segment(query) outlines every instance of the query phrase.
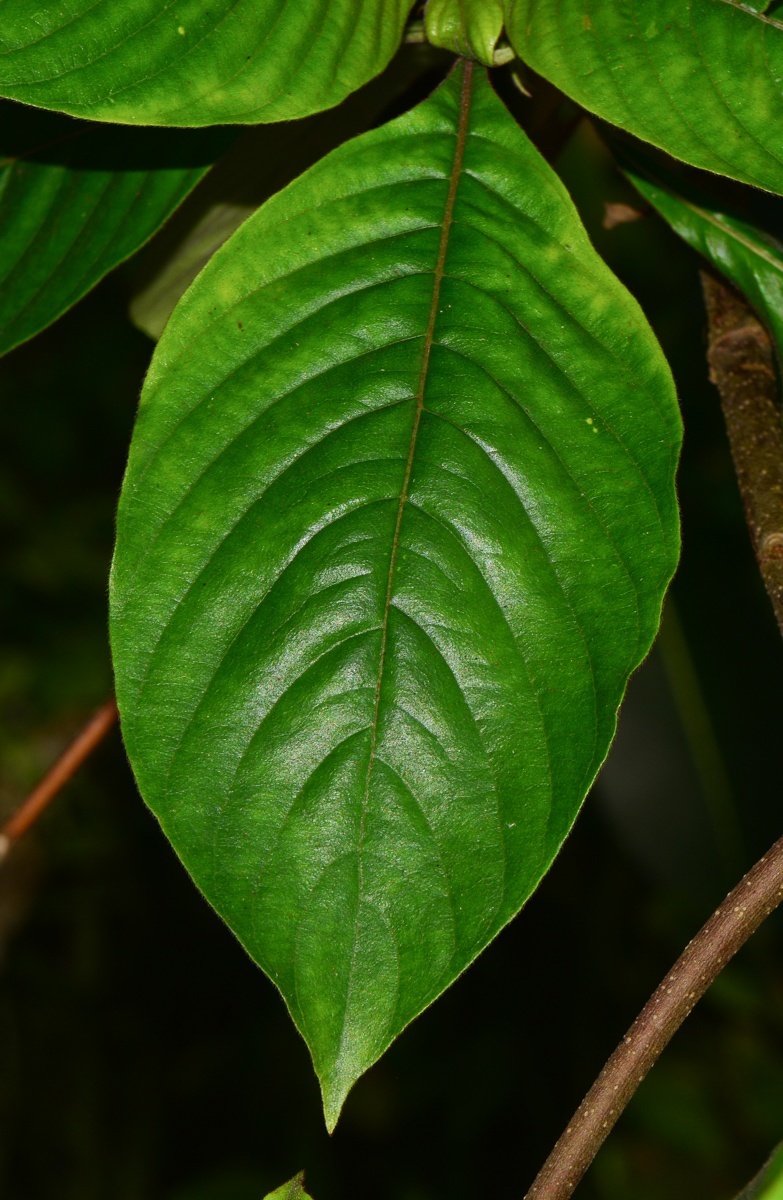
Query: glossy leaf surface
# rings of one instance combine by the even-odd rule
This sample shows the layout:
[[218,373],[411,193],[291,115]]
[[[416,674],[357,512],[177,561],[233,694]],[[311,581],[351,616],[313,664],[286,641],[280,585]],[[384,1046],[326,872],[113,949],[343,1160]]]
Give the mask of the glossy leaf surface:
[[779,193],[783,192],[783,22],[753,12],[732,0],[510,0],[506,29],[512,45],[527,63],[587,109],[691,164]]
[[175,311],[159,343],[143,393],[120,509],[112,586],[112,637],[124,738],[142,792],[197,883],[282,992],[314,1058],[331,1127],[351,1084],[517,912],[551,864],[607,751],[627,677],[649,649],[679,548],[674,478],[681,429],[671,376],[638,307],[595,254],[564,188],[494,94],[483,71],[466,66],[414,111],[339,148],[263,206],[213,258]]
[[3,0],[0,33],[0,95],[89,119],[122,123],[184,126],[281,121],[328,109],[384,69],[398,47],[410,0],[240,0],[184,0],[173,8],[169,0],[41,0]]
[[783,351],[783,246],[775,239],[747,222],[725,212],[705,193],[700,195],[691,187],[686,196],[645,178],[637,172],[626,169],[626,175],[638,190],[684,240],[707,259],[743,292],[772,333],[779,348]]
[[185,131],[114,129],[0,101],[0,354],[42,330],[90,290],[108,271],[132,254],[154,234],[237,135],[231,130]]

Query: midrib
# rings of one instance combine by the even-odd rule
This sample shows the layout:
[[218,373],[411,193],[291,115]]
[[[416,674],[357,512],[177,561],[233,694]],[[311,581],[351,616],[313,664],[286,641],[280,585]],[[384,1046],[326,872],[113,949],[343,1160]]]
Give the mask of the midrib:
[[416,404],[404,477],[397,514],[390,562],[381,633],[381,642],[370,752],[368,764],[358,847],[361,896],[361,853],[372,772],[375,756],[390,609],[402,519],[407,498],[422,410],[428,370],[455,201],[464,155],[470,106],[473,63],[467,59],[464,64],[464,71],[456,145],[442,227],[442,231],[434,274],[432,299],[424,342]]
[[[381,630],[381,643],[370,751],[363,802],[359,837],[357,846],[359,882],[353,949],[354,961],[357,947],[359,914],[363,889],[362,851],[372,771],[375,757],[390,608],[402,519],[407,498],[423,404],[424,395],[455,201],[462,168],[470,107],[473,63],[465,60],[457,137],[433,282],[433,294],[425,336],[415,411],[405,471],[396,520]],[[346,997],[345,1018],[350,997],[354,962],[352,961]],[[346,1036],[344,1024],[341,1044]]]

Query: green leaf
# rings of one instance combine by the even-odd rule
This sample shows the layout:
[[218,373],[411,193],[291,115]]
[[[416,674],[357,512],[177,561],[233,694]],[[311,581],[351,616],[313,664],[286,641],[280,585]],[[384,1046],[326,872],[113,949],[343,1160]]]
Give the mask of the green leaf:
[[639,308],[596,255],[563,187],[478,71],[461,64],[433,97],[402,117],[340,147],[264,205],[212,259],[171,316],[145,383],[121,500],[111,590],[113,651],[126,746],[141,790],[195,881],[280,990],[314,1057],[330,1129],[349,1089],[407,1024],[445,989],[512,917],[546,874],[608,749],[628,675],[648,652],[679,549],[674,479],[681,427],[670,373]]
[[2,0],[2,27],[0,39],[0,95],[94,120],[141,125],[192,126],[283,121],[332,107],[384,68],[398,47],[410,0],[233,0],[186,0],[174,6],[167,0],[39,0]]
[[129,313],[132,321],[153,339],[159,338],[177,302],[210,257],[263,202],[334,147],[368,128],[424,73],[451,65],[452,58],[426,44],[403,45],[382,75],[352,94],[336,108],[295,122],[264,125],[243,132],[233,149],[209,174],[177,216],[150,247]]
[[706,193],[696,189],[695,185],[682,183],[684,194],[677,194],[672,188],[651,181],[632,169],[625,167],[625,174],[637,189],[684,240],[700,253],[743,292],[770,330],[779,348],[783,349],[783,245],[753,225],[725,211]]
[[762,1170],[751,1182],[735,1200],[783,1200],[783,1145],[780,1145]]
[[0,101],[0,354],[5,352],[47,326],[90,290],[108,271],[132,254],[152,236],[237,135],[230,130],[188,131],[113,129]]
[[302,1171],[289,1181],[266,1196],[263,1200],[310,1200],[310,1198],[304,1189],[304,1172]]
[[533,68],[590,111],[689,163],[781,194],[783,190],[783,24],[731,0],[513,0],[505,27],[516,52]]
[[428,40],[433,44],[463,56],[475,58],[489,66],[508,61],[514,56],[510,50],[498,49],[497,44],[503,30],[504,18],[503,0],[428,0],[425,12],[425,30]]

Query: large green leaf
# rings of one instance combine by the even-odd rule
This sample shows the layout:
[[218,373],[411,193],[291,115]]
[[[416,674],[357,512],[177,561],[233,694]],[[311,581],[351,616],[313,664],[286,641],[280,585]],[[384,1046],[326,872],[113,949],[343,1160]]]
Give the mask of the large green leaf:
[[779,348],[783,353],[783,245],[753,225],[728,212],[705,192],[697,191],[694,185],[682,184],[683,192],[679,194],[672,188],[646,178],[637,171],[627,168],[625,173],[638,190],[684,240],[705,257],[743,292],[770,329]]
[[197,883],[279,988],[314,1057],[330,1128],[350,1087],[412,1019],[452,982],[530,896],[556,854],[610,745],[626,679],[648,650],[679,549],[674,477],[681,430],[671,376],[640,310],[593,251],[566,191],[493,93],[483,71],[462,65],[430,99],[403,117],[343,145],[270,200],[218,251],[176,309],[158,346],[145,386],[120,505],[111,591],[113,649],[124,736],[141,791]]
[[31,104],[97,120],[122,123],[184,126],[281,121],[332,107],[384,68],[398,47],[410,0],[197,0],[118,0],[3,0],[0,27],[0,94]]
[[508,0],[507,31],[514,48],[526,62],[586,108],[689,163],[779,193],[783,192],[783,22],[753,12],[734,0]]
[[0,354],[34,335],[62,314],[112,269],[149,239],[237,136],[232,130],[184,131],[114,129],[0,101]]

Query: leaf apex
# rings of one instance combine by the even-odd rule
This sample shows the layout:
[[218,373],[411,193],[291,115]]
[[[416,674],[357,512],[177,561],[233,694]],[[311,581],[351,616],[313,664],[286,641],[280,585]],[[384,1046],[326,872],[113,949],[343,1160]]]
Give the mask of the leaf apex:
[[300,1171],[294,1177],[266,1196],[264,1200],[312,1200],[304,1189],[305,1171]]
[[342,1078],[328,1080],[324,1078],[320,1079],[324,1117],[327,1130],[330,1136],[333,1134],[342,1111],[343,1106],[349,1092],[358,1078],[358,1076],[349,1080]]

